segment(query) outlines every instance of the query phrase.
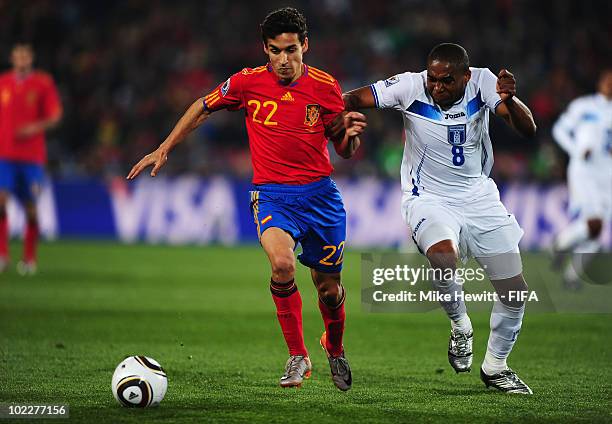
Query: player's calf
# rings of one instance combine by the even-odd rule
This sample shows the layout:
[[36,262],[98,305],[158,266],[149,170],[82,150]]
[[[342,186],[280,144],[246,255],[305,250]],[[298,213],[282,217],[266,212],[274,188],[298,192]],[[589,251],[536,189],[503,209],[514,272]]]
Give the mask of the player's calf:
[[342,343],[346,316],[344,304],[345,302],[345,290],[341,283],[341,273],[325,273],[312,269],[312,278],[318,292],[319,298],[319,307],[324,323],[325,329],[327,336],[327,343],[326,348],[333,356],[338,356],[342,353],[343,347]]

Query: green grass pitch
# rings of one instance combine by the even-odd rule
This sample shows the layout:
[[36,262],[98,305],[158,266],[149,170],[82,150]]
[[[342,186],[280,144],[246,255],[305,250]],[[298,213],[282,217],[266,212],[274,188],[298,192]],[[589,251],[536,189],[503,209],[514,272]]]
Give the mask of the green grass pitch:
[[[301,266],[297,278],[304,302],[304,331],[314,368],[312,377],[299,389],[284,390],[277,386],[287,355],[268,289],[269,271],[263,252],[254,246],[232,248],[210,247],[127,246],[112,243],[75,241],[43,244],[40,249],[40,273],[33,277],[21,278],[12,271],[0,276],[0,403],[69,403],[72,422],[263,422],[267,423],[422,422],[612,422],[612,321],[610,315],[527,314],[519,341],[509,363],[535,391],[532,397],[505,395],[486,390],[475,372],[456,376],[446,361],[448,322],[440,311],[420,314],[365,314],[360,307],[359,254],[347,251],[344,278],[348,294],[345,346],[353,370],[354,386],[348,393],[339,393],[331,383],[327,361],[317,342],[323,326],[315,301],[316,293],[306,270]],[[150,356],[161,362],[169,374],[168,392],[160,407],[144,410],[121,408],[112,397],[110,383],[114,368],[125,356],[137,354]],[[475,370],[482,360],[488,334],[488,315],[479,313],[472,318],[475,328]],[[544,263],[527,262],[524,268],[548,266]],[[17,245],[13,245],[13,257],[18,257]]]

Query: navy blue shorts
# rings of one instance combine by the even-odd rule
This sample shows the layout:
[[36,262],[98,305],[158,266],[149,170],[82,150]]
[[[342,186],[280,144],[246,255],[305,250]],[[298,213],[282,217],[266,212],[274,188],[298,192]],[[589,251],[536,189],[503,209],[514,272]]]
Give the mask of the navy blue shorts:
[[38,194],[44,178],[44,173],[42,165],[34,163],[21,162],[5,160],[0,160],[0,190],[11,192],[21,201],[34,201]]
[[292,236],[295,241],[301,245],[302,252],[297,259],[304,265],[315,270],[328,273],[336,273],[341,271],[346,234],[346,214],[341,196],[332,178],[327,177],[312,183],[298,186],[270,184],[266,185],[255,185],[251,195],[251,208],[257,228],[259,239],[268,228],[275,227],[282,229]]

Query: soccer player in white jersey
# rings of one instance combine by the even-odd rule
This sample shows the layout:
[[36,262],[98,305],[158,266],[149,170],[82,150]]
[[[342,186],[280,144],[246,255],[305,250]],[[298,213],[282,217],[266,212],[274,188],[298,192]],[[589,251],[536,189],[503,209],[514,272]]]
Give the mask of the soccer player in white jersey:
[[556,141],[569,155],[567,178],[569,194],[569,214],[575,219],[558,234],[553,244],[555,255],[553,265],[561,269],[567,252],[576,252],[575,258],[566,265],[564,272],[564,284],[567,288],[576,289],[582,287],[579,275],[581,268],[586,265],[592,254],[601,250],[600,238],[604,221],[612,219],[612,68],[602,72],[596,94],[580,97],[571,102],[567,109],[560,117],[553,127],[553,135]]
[[[536,127],[531,112],[516,96],[516,80],[509,71],[502,69],[496,76],[487,68],[471,68],[466,50],[457,44],[444,43],[433,48],[427,59],[427,70],[418,73],[406,72],[344,94],[347,111],[373,107],[399,110],[403,116],[406,140],[401,170],[402,192],[402,214],[420,251],[425,253],[432,267],[444,271],[455,270],[457,259],[473,256],[486,271],[501,300],[494,303],[490,321],[491,328],[486,355],[481,368],[481,378],[486,385],[505,392],[531,394],[531,390],[507,365],[506,360],[517,338],[524,313],[524,302],[508,301],[508,290],[526,290],[518,244],[523,232],[517,222],[500,201],[499,192],[493,180],[488,177],[493,157],[488,127],[489,109],[526,137],[535,135]],[[470,371],[472,362],[473,329],[463,301],[440,302],[452,322],[448,354],[449,363],[458,372]],[[454,300],[463,287],[453,279],[446,281],[437,281],[433,284],[438,291],[451,294]]]

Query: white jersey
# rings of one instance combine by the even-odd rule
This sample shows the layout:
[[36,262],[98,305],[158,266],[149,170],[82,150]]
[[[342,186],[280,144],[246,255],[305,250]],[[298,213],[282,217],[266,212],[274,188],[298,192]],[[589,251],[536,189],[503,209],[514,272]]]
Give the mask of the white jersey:
[[[596,94],[578,98],[571,102],[566,112],[562,114],[553,127],[553,134],[556,141],[568,154],[570,158],[567,175],[569,194],[569,210],[570,214],[587,219],[595,217],[606,219],[612,218],[612,101],[601,94]],[[585,157],[588,150],[591,154]]]
[[[571,102],[567,109],[560,117],[553,127],[553,135],[558,144],[567,152],[570,158],[569,170],[568,174],[579,176],[597,181],[602,184],[612,185],[612,101],[601,94],[595,94],[578,98]],[[589,150],[591,154],[589,158],[585,161],[585,154]]]
[[502,100],[496,90],[497,77],[487,68],[471,68],[471,78],[467,84],[463,98],[447,110],[443,110],[433,101],[426,88],[427,71],[416,73],[407,72],[372,84],[371,88],[378,108],[391,108],[402,111],[406,138],[401,169],[401,182],[404,195],[419,196],[426,193],[444,197],[449,200],[459,200],[464,201],[474,196],[479,186],[488,179],[488,175],[493,164],[493,154],[489,133],[489,110],[494,110]]

